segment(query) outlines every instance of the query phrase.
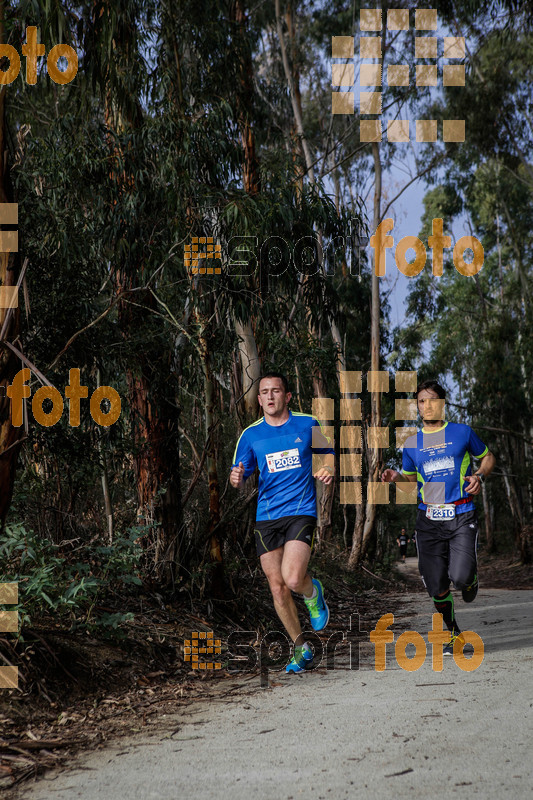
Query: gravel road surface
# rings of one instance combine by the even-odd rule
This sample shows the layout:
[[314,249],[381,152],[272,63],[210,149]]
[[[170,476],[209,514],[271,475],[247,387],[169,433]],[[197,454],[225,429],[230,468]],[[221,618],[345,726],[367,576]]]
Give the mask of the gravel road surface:
[[[194,704],[174,716],[164,718],[148,733],[122,739],[104,749],[80,755],[67,770],[48,774],[20,790],[23,800],[140,800],[213,799],[306,800],[352,797],[396,800],[435,797],[532,798],[533,786],[533,591],[481,590],[475,603],[467,607],[459,597],[456,607],[460,625],[481,635],[485,650],[483,663],[473,671],[462,671],[452,658],[445,658],[442,672],[433,671],[429,644],[425,661],[417,671],[405,671],[396,662],[394,644],[387,644],[387,669],[378,673],[374,668],[374,645],[367,640],[362,646],[359,669],[350,669],[347,662],[332,670],[321,669],[294,677],[278,671],[270,675],[269,688],[259,687],[259,678],[243,681],[243,691],[230,698]],[[392,628],[396,640],[401,630],[417,630],[426,640],[433,607],[425,594],[411,594],[398,599],[397,618]]]

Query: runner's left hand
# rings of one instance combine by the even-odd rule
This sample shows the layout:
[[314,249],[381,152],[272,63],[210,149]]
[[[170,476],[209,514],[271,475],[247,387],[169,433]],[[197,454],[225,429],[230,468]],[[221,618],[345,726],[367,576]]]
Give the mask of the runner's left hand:
[[471,476],[467,476],[465,480],[469,482],[465,487],[465,492],[471,495],[476,495],[480,493],[481,489],[481,481],[473,475],[469,475]]
[[320,468],[314,475],[313,477],[319,480],[323,483],[327,485],[331,484],[333,481],[333,476],[330,471],[324,468]]

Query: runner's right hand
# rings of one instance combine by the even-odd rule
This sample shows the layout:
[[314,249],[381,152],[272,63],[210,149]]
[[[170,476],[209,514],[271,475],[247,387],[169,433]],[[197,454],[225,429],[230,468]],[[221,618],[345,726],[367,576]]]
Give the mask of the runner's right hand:
[[240,461],[238,467],[233,467],[230,474],[230,481],[231,485],[235,488],[239,488],[243,486],[244,466]]
[[397,471],[390,468],[386,468],[383,472],[381,476],[381,482],[394,482],[401,476]]

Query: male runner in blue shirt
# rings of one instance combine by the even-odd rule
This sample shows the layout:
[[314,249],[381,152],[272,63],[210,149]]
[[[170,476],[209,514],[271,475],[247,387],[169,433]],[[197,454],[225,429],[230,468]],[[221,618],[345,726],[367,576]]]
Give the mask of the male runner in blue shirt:
[[[273,597],[275,610],[294,644],[294,656],[286,667],[287,672],[301,672],[312,667],[313,651],[304,641],[297,611],[291,591],[302,594],[309,613],[313,629],[319,631],[326,627],[329,617],[329,610],[324,600],[322,583],[317,579],[312,579],[307,571],[316,523],[316,494],[314,477],[327,485],[333,481],[334,453],[317,420],[310,415],[290,411],[288,405],[291,399],[287,379],[279,373],[268,373],[259,380],[258,401],[265,415],[243,431],[236,448],[229,482],[236,488],[241,488],[245,480],[259,468],[258,500],[255,531],[257,551]],[[323,454],[323,463],[313,476],[312,461],[313,454]]]
[[[420,575],[438,611],[442,614],[451,636],[443,651],[447,655],[453,655],[453,645],[456,638],[463,647],[464,641],[455,617],[453,596],[450,591],[450,581],[459,589],[465,602],[473,602],[478,592],[477,561],[477,514],[472,498],[480,492],[482,483],[494,468],[495,459],[486,446],[468,425],[444,422],[445,390],[435,381],[426,381],[417,387],[416,395],[419,412],[423,421],[423,428],[407,439],[403,447],[402,472],[391,469],[384,469],[381,480],[387,482],[417,481],[420,501],[418,508],[415,531]],[[479,468],[473,475],[470,456],[480,460]]]

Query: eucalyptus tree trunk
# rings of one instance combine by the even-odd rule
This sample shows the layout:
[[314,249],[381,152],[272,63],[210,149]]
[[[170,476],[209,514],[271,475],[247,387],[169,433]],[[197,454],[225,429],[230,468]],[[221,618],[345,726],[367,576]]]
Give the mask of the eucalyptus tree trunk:
[[[104,507],[108,534],[108,543],[112,545],[113,537],[113,510],[110,492],[107,466],[107,462],[103,440],[104,435],[101,429],[98,434],[97,444],[100,458],[101,476],[101,480],[104,503]],[[97,382],[97,386],[101,386],[101,379],[100,370],[96,370]]]
[[260,191],[259,163],[256,155],[255,142],[255,136],[250,118],[250,113],[254,91],[253,68],[251,54],[246,37],[246,5],[245,0],[235,0],[234,15],[240,53],[240,85],[236,92],[237,116],[244,156],[243,163],[243,178],[244,188],[247,193],[253,195]]
[[204,379],[204,413],[206,446],[207,450],[206,463],[208,477],[209,507],[208,528],[210,561],[214,566],[211,578],[211,593],[216,597],[223,598],[223,557],[220,539],[216,529],[220,520],[220,492],[217,465],[217,453],[215,443],[215,386],[211,368],[208,343],[205,337],[205,327],[201,323],[199,341],[199,345],[202,361],[202,368]]
[[[257,158],[255,144],[255,134],[250,119],[254,93],[253,66],[251,54],[247,41],[245,0],[236,0],[234,10],[235,33],[239,54],[239,83],[235,96],[238,123],[243,151],[243,161],[242,165],[243,187],[246,193],[254,197],[260,190],[259,162]],[[241,370],[243,396],[241,405],[246,418],[257,417],[258,412],[257,393],[257,385],[261,372],[261,364],[253,328],[254,316],[241,321],[233,314],[233,324],[237,338]],[[257,276],[250,278],[253,284],[252,289],[256,287]]]
[[[10,399],[6,396],[5,387],[12,382],[14,376],[22,366],[13,352],[2,344],[0,350],[0,529],[3,529],[12,499],[17,461],[23,429],[12,425]],[[10,202],[8,176],[8,160],[5,109],[7,86],[3,84],[0,88],[0,203]],[[3,341],[15,340],[19,333],[19,309],[0,308],[0,330],[3,330]],[[0,286],[16,286],[14,266],[15,256],[4,251],[0,255]],[[4,11],[4,2],[0,6],[0,44],[5,44]],[[4,330],[4,324],[9,314],[9,319]]]
[[[179,461],[178,412],[173,398],[169,402],[156,387],[164,384],[154,365],[162,362],[158,344],[146,341],[143,348],[131,354],[126,373],[134,452],[134,469],[136,484],[138,522],[149,526],[149,569],[160,584],[173,586],[178,566],[179,538],[182,527],[182,515]],[[119,139],[124,132],[138,130],[143,124],[143,112],[138,96],[119,97],[117,86],[108,77],[104,90],[105,118],[108,128],[118,135],[109,137],[111,153],[110,178],[115,183],[117,203],[136,192],[134,176],[121,167],[127,160],[120,148]],[[149,289],[141,290],[145,266],[141,260],[132,263],[125,254],[115,263],[114,290],[119,299],[117,305],[119,326],[125,343],[137,336],[143,328],[147,313],[155,309],[155,301]],[[102,14],[93,20],[95,29],[112,39],[115,56],[122,69],[128,68],[135,49],[133,24],[121,19],[115,20],[107,3]],[[122,220],[115,240],[135,238],[139,233]],[[128,302],[134,289],[137,308]]]
[[[360,563],[366,554],[374,529],[376,514],[376,506],[368,502],[368,498],[365,505],[364,523],[361,514],[356,520],[351,552],[348,563],[351,568]],[[374,250],[372,267],[371,300],[371,371],[378,371],[380,367],[380,303],[379,278],[376,273],[375,254]],[[373,228],[376,232],[381,220],[382,170],[379,145],[377,142],[372,142],[372,152],[374,164],[374,197]],[[374,448],[367,448],[368,478],[369,482],[378,482],[382,463],[382,451]],[[382,421],[381,412],[381,392],[371,392],[371,403],[370,426],[380,426]]]
[[[315,184],[315,177],[313,163],[310,148],[305,135],[303,124],[303,118],[298,77],[291,68],[285,44],[282,26],[282,20],[280,8],[280,0],[275,0],[275,6],[276,24],[282,59],[285,76],[288,84],[290,97],[297,133],[304,156],[308,176],[311,184]],[[291,19],[289,10],[289,20]]]
[[482,484],[482,499],[484,512],[485,534],[487,549],[488,553],[494,552],[494,535],[488,497],[488,492],[485,484]]
[[[283,31],[280,4],[280,0],[275,0],[276,27],[280,48],[284,73],[287,82],[298,142],[304,158],[309,183],[314,186],[316,180],[311,150],[304,131],[300,89],[299,84],[299,72],[294,63],[294,58],[291,62],[288,54]],[[325,392],[324,380],[321,371],[316,369],[313,376],[313,392],[316,397],[325,397]],[[294,4],[289,2],[286,18],[291,43],[294,51],[295,29]],[[319,344],[321,340],[321,331],[314,323],[308,308],[307,315],[308,328],[310,335]],[[318,236],[319,241],[322,246],[322,236],[319,230]],[[309,278],[304,275],[302,279],[304,284]]]
[[248,417],[257,416],[258,410],[257,396],[258,382],[261,375],[261,362],[258,353],[255,337],[253,332],[251,319],[242,322],[235,317],[234,322],[235,331],[238,338],[238,345],[240,358],[242,382],[243,402],[242,402],[245,413]]

